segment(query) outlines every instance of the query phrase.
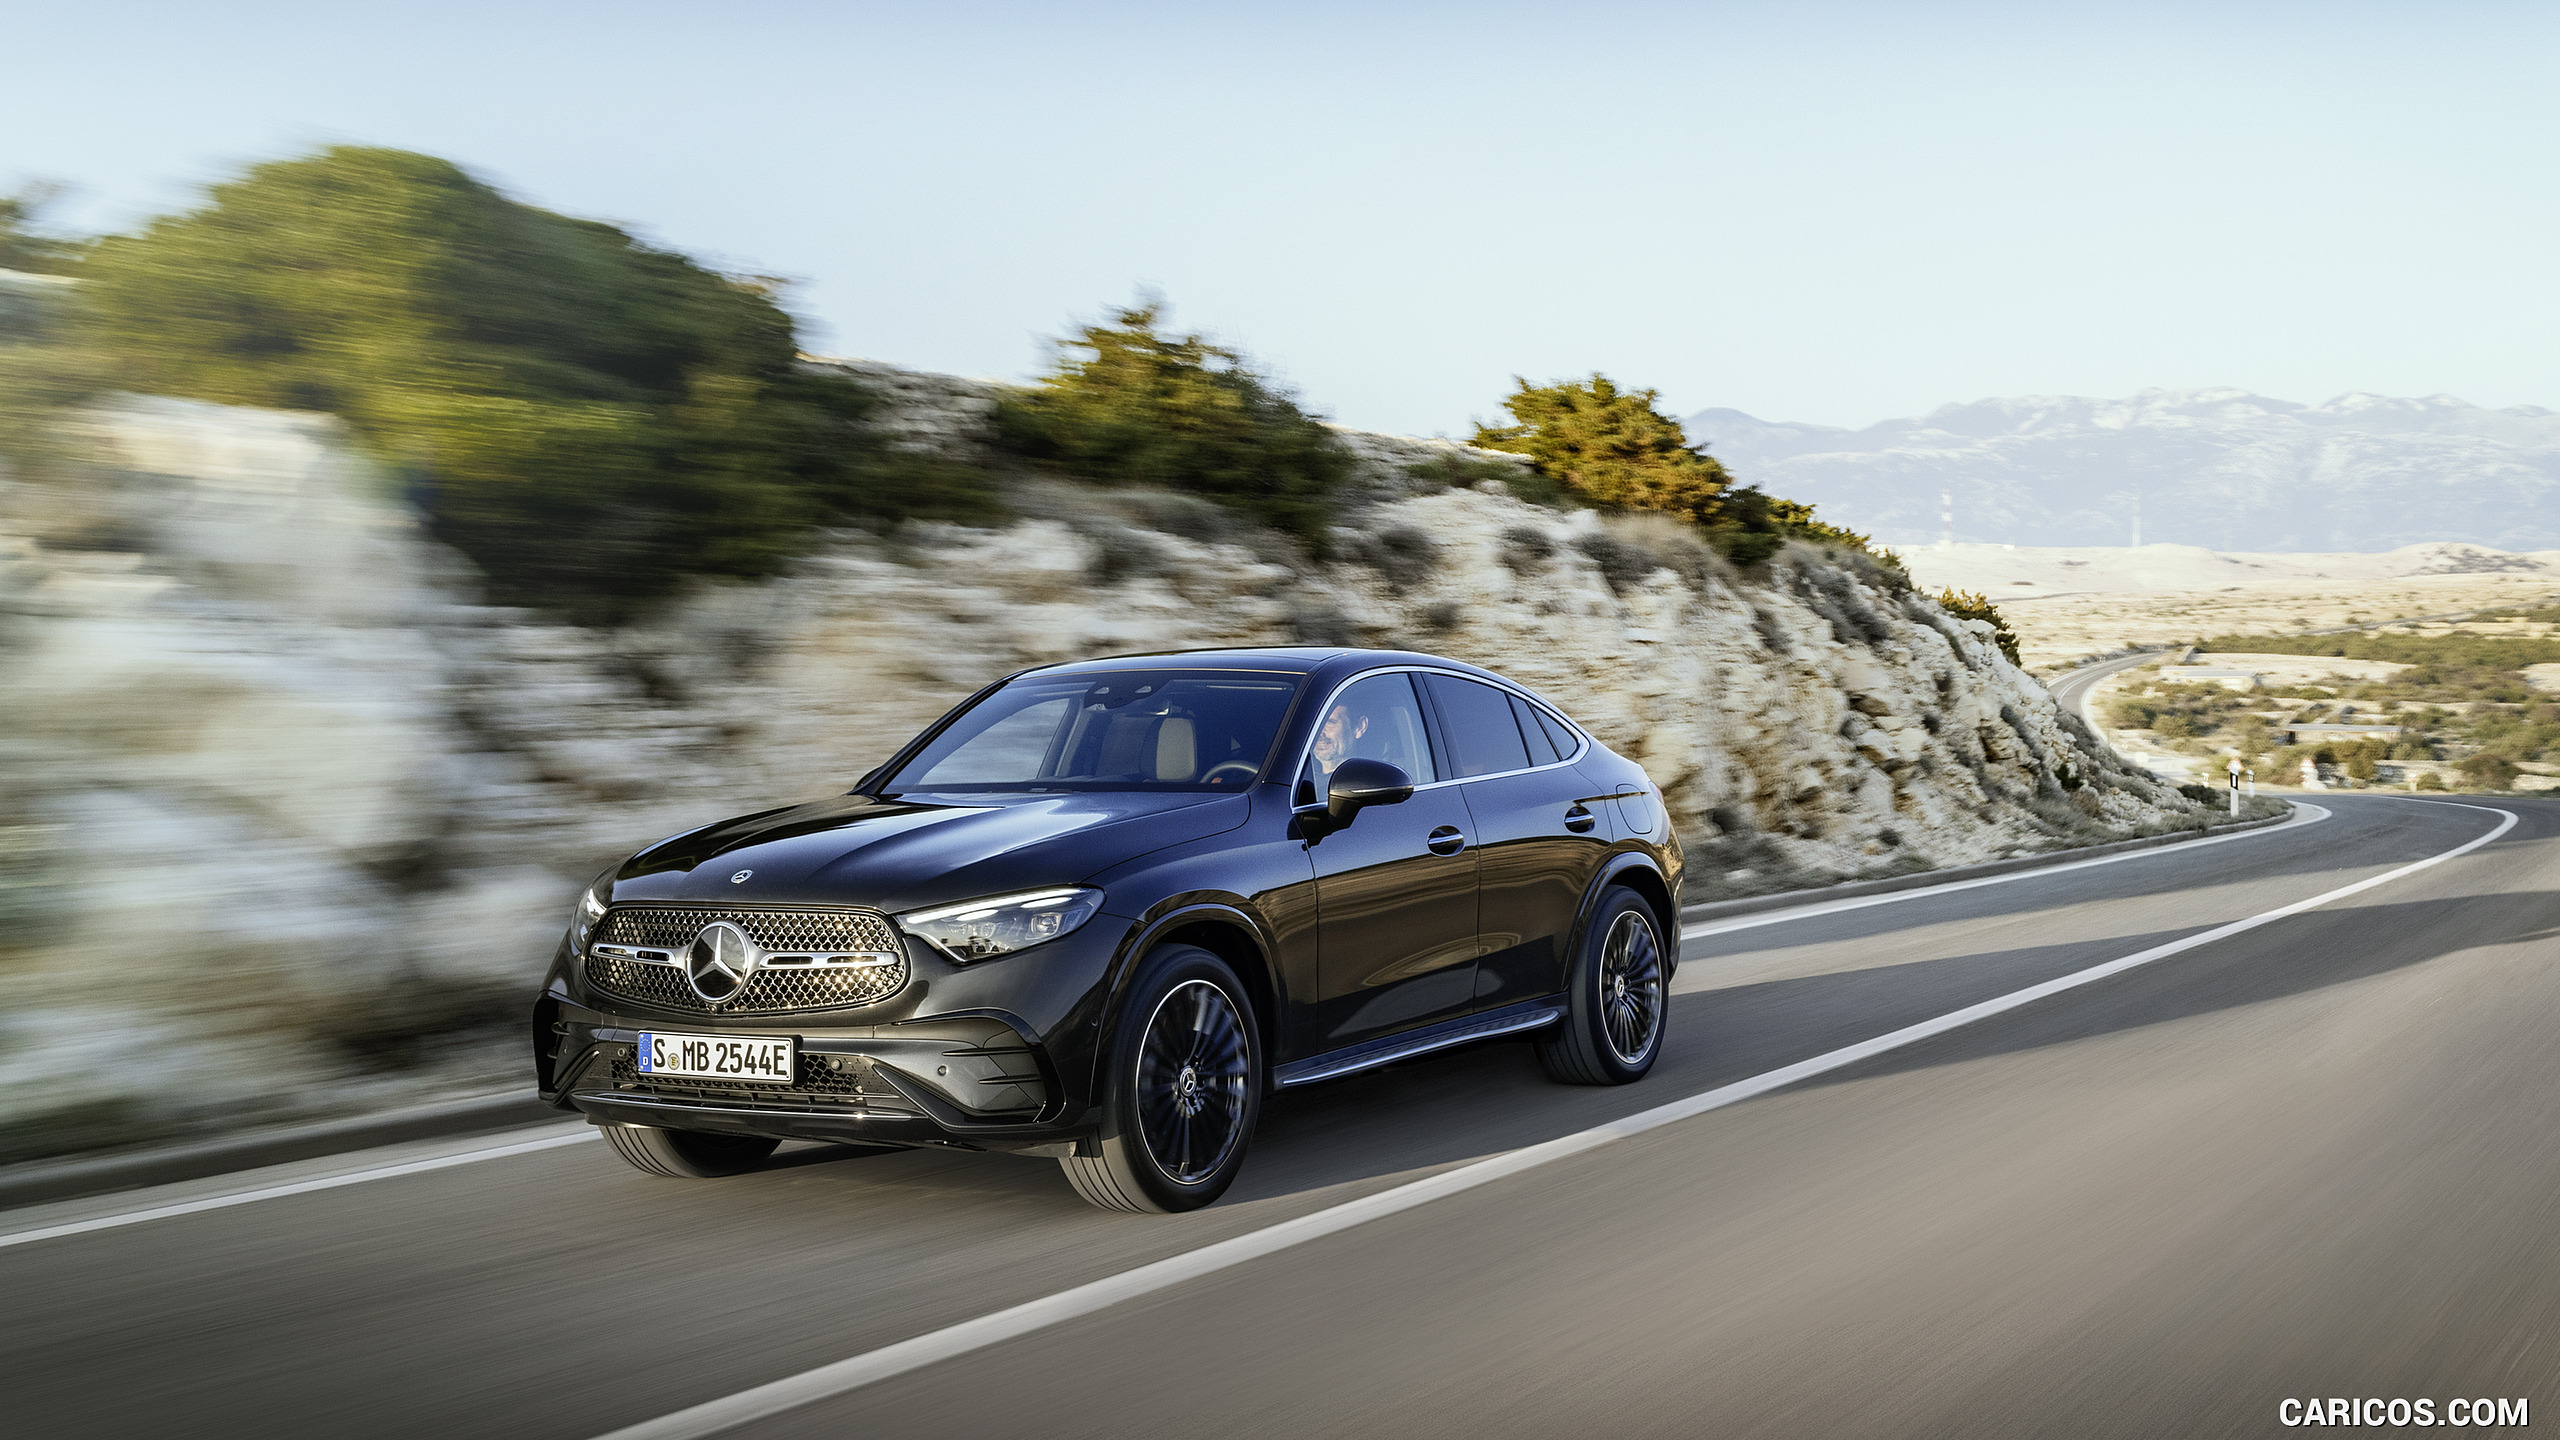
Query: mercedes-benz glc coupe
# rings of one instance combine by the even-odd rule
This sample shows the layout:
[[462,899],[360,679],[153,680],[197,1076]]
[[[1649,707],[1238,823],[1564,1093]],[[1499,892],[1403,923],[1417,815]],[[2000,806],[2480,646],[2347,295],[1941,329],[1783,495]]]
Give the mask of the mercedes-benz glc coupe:
[[535,1065],[544,1098],[597,1122],[623,1159],[657,1176],[710,1177],[753,1169],[784,1139],[1019,1152],[1057,1158],[1078,1194],[1107,1209],[1165,1212],[1207,1205],[1237,1176],[1266,1095],[1498,1035],[1528,1039],[1557,1081],[1621,1085],[1645,1076],[1663,1045],[1682,855],[1655,786],[1538,694],[1477,667],[1416,653],[1306,648],[1166,653],[1039,667],[988,685],[841,796],[722,822],[651,845],[597,879],[579,900],[533,1014]]

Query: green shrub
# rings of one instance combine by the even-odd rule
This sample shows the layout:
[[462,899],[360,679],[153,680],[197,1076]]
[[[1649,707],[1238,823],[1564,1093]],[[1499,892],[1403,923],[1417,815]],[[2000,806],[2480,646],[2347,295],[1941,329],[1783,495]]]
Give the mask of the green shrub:
[[2498,789],[2510,788],[2520,772],[2516,765],[2503,756],[2484,752],[2466,757],[2457,763],[2457,768],[2469,783],[2483,788]]
[[1161,305],[1153,301],[1115,312],[1109,324],[1081,326],[1076,339],[1058,343],[1054,367],[1036,386],[1000,400],[995,420],[999,446],[1019,456],[1085,479],[1196,494],[1228,506],[1323,549],[1333,496],[1350,475],[1353,459],[1319,419],[1235,354],[1194,335],[1171,337],[1158,333]]
[[1948,613],[1959,618],[1986,621],[1994,627],[1994,641],[2003,654],[2013,665],[2019,663],[2020,652],[2016,636],[1996,606],[1983,593],[1965,592],[1947,586],[1937,598],[1937,603]]
[[599,222],[572,219],[511,200],[444,160],[395,150],[340,146],[303,159],[265,164],[213,190],[206,206],[99,243],[83,267],[91,343],[114,358],[124,387],[233,404],[327,411],[341,416],[422,503],[433,531],[481,564],[498,596],[612,619],[662,594],[679,574],[771,574],[824,518],[869,512],[895,473],[864,463],[866,396],[844,380],[799,365],[791,322],[759,283],[726,278]]
[[2130,697],[2120,697],[2110,700],[2107,709],[2108,722],[2117,728],[2138,730],[2151,728],[2159,713],[2158,707]]
[[[2223,635],[2196,642],[2200,651],[2331,656],[2464,670],[2479,669],[2514,671],[2533,664],[2560,662],[2560,639],[2527,639],[2481,636],[2459,631],[2446,635],[2370,634],[2293,636]],[[2394,679],[2406,682],[2411,678],[2405,674]]]
[[1665,512],[1704,526],[1719,518],[1721,498],[1733,483],[1721,463],[1690,448],[1679,422],[1656,410],[1657,390],[1624,391],[1596,371],[1588,380],[1536,386],[1515,376],[1515,392],[1503,402],[1516,423],[1506,426],[1477,426],[1473,443],[1481,448],[1529,455],[1538,470],[1595,504],[1615,508]]
[[1503,402],[1515,422],[1506,426],[1477,425],[1473,442],[1480,448],[1526,454],[1543,484],[1509,481],[1521,498],[1559,508],[1579,504],[1615,510],[1663,513],[1697,526],[1728,560],[1743,567],[1758,566],[1795,538],[1869,557],[1885,567],[1878,579],[1893,589],[1909,588],[1898,558],[1870,543],[1869,537],[1817,520],[1813,507],[1738,484],[1720,462],[1689,444],[1680,422],[1656,409],[1657,390],[1623,390],[1597,371],[1586,380],[1536,385],[1515,376],[1515,392]]

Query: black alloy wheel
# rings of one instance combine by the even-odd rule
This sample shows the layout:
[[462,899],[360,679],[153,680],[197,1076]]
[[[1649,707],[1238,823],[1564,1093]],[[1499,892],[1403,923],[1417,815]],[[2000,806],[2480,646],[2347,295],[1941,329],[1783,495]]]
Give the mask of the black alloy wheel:
[[1669,965],[1652,906],[1632,890],[1614,888],[1605,892],[1590,921],[1570,983],[1568,1013],[1556,1033],[1538,1043],[1538,1054],[1551,1079],[1574,1084],[1627,1084],[1645,1076],[1658,1056],[1667,1021]]
[[1060,1163],[1079,1195],[1101,1208],[1137,1213],[1172,1213],[1206,1206],[1224,1192],[1241,1166],[1258,1113],[1262,1084],[1260,1048],[1250,1004],[1231,970],[1213,953],[1191,946],[1169,946],[1148,956],[1124,1001],[1103,1100],[1102,1130]]
[[770,1156],[780,1143],[776,1140],[749,1136],[702,1133],[632,1125],[609,1125],[602,1128],[612,1150],[629,1164],[645,1173],[668,1178],[718,1178],[748,1172]]

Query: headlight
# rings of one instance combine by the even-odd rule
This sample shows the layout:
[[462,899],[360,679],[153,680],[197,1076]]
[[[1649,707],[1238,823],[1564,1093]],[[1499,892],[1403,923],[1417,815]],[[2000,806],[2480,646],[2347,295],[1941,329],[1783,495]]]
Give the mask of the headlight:
[[570,918],[569,933],[572,950],[583,954],[592,927],[604,914],[616,871],[609,868],[591,883],[582,894]]
[[1102,890],[1079,887],[1055,887],[1043,890],[996,896],[894,916],[901,929],[930,943],[954,961],[966,962],[1013,952],[1067,934],[1096,914],[1103,899]]

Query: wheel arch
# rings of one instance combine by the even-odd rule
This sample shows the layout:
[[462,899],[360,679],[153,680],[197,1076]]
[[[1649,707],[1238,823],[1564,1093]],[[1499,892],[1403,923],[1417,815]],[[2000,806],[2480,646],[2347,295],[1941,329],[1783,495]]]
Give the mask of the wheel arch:
[[1579,955],[1592,914],[1602,896],[1612,887],[1628,888],[1643,897],[1655,912],[1666,932],[1662,937],[1670,973],[1677,974],[1680,954],[1678,912],[1668,881],[1650,858],[1641,852],[1629,851],[1614,857],[1595,876],[1585,894],[1575,924],[1571,954]]
[[1277,1066],[1276,1051],[1282,994],[1269,940],[1253,916],[1231,904],[1220,902],[1194,902],[1166,911],[1134,932],[1112,982],[1095,1051],[1096,1081],[1091,1093],[1100,1095],[1100,1071],[1115,1048],[1123,1000],[1146,956],[1169,944],[1188,944],[1212,953],[1229,966],[1245,989],[1264,1057],[1263,1070],[1266,1089]]

